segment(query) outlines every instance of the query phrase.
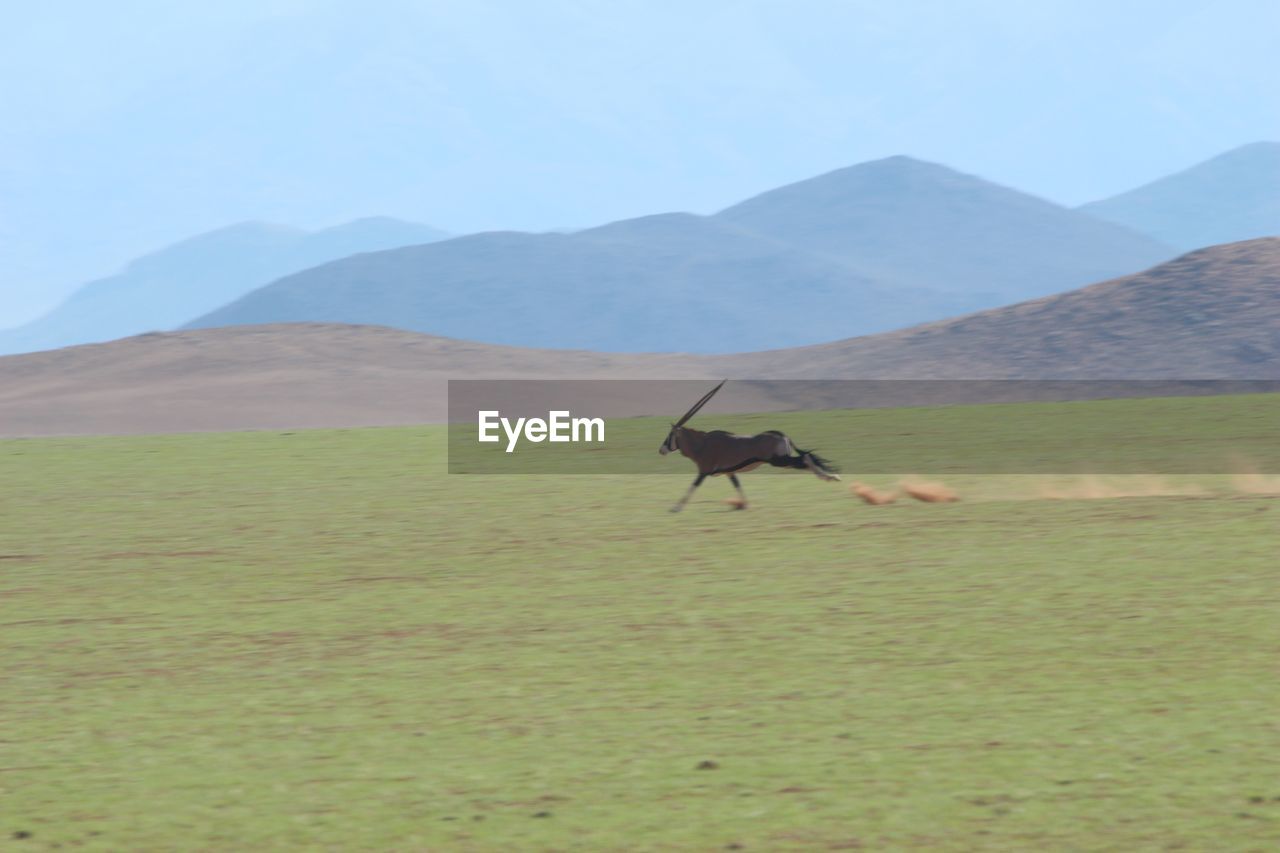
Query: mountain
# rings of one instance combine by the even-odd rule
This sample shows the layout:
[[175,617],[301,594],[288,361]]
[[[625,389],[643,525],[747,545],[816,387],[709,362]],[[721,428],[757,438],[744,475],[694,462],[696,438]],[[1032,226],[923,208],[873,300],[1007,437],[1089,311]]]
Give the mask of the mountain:
[[376,324],[513,346],[597,349],[604,351],[718,351],[809,343],[853,332],[879,331],[910,324],[924,312],[956,313],[971,307],[966,297],[906,288],[888,288],[839,263],[709,218],[686,214],[663,214],[618,222],[569,234],[497,232],[348,258],[283,278],[189,324],[187,328],[298,321]]
[[1079,210],[1099,218],[1137,230],[1184,250],[1259,237],[1280,235],[1280,142],[1259,142],[1232,150],[1190,168],[1113,197],[1083,205]]
[[886,334],[787,351],[781,362],[771,352],[742,355],[734,365],[749,371],[767,371],[775,377],[854,376],[956,379],[1052,378],[1059,379],[1280,379],[1280,238],[1263,238],[1196,250],[1147,271],[1041,299]]
[[23,326],[0,332],[0,352],[22,352],[106,340],[153,330],[170,329],[288,273],[356,253],[438,240],[448,235],[436,229],[388,218],[367,218],[315,232],[255,222],[237,224],[185,240],[132,262],[119,274],[86,284],[53,311]]
[[1144,268],[1172,256],[1173,250],[1124,229],[940,166],[899,157],[847,169],[764,194],[711,217],[663,213],[566,234],[491,233],[342,260],[285,278],[189,323],[187,328],[300,321],[376,324],[513,346],[579,348],[626,352],[678,350],[710,353],[803,345],[842,336],[880,332],[1057,291]]
[[1148,237],[1043,200],[936,164],[898,156],[842,169],[766,192],[719,212],[715,218],[847,263],[879,282],[963,294],[987,307],[1054,293],[1145,268],[1175,255],[1175,250]]
[[[513,348],[440,338],[388,328],[327,324],[256,325],[149,334],[107,343],[0,358],[0,435],[121,433],[421,423],[444,420],[447,378],[730,378],[761,380],[798,379],[1280,379],[1280,237],[1205,248],[1147,271],[1059,295],[896,332],[800,348],[722,356],[674,354],[639,355]],[[773,383],[773,387],[734,390],[742,410],[786,409],[790,395],[807,391]],[[637,396],[628,411],[658,413],[670,404]]]

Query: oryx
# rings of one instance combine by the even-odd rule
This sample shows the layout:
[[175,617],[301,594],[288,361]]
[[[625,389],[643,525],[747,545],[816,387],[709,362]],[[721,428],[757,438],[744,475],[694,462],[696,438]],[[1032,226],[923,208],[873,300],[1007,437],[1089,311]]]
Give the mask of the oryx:
[[738,509],[746,509],[747,500],[736,475],[766,464],[777,467],[807,469],[823,480],[839,480],[835,466],[812,451],[801,450],[782,432],[772,430],[752,436],[732,434],[721,430],[705,432],[683,426],[725,384],[724,380],[704,396],[674,424],[659,450],[661,456],[676,451],[692,460],[698,469],[698,475],[683,497],[670,510],[678,513],[707,476],[728,475],[739,496]]

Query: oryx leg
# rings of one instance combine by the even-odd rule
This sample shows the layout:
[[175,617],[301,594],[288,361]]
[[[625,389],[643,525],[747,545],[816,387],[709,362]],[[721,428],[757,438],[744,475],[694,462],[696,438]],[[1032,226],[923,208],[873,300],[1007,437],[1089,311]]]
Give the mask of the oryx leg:
[[814,460],[811,453],[806,453],[801,457],[804,465],[818,477],[823,480],[828,481],[840,481],[839,476],[825,469]]
[[739,509],[747,509],[747,500],[736,474],[730,474],[729,478],[737,492],[739,497],[739,504],[734,508]]
[[691,485],[685,494],[670,510],[673,513],[681,511],[684,506],[698,487],[708,475],[701,472]]

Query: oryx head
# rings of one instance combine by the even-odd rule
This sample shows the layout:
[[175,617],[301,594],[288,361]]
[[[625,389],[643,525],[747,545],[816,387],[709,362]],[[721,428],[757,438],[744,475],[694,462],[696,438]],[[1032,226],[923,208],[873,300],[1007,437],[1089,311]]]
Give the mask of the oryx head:
[[691,418],[717,393],[727,380],[723,381],[697,401],[677,422],[672,424],[671,428],[665,440],[658,450],[662,456],[679,449],[678,442],[678,433],[681,427]]

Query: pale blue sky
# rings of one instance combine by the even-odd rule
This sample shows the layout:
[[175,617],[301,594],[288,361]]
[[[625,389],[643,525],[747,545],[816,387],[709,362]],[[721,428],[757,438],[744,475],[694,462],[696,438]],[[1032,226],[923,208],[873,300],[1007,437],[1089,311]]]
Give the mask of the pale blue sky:
[[869,159],[901,153],[929,159],[1071,205],[1110,195],[1250,141],[1280,138],[1280,64],[1273,56],[1280,6],[1272,0],[933,0],[817,2],[813,0],[455,0],[221,0],[211,3],[0,0],[0,307],[0,327],[25,321],[89,278],[109,273],[131,257],[190,235],[250,218],[317,228],[364,215],[393,215],[460,232],[499,228],[548,229],[670,210],[709,212],[770,187]]

